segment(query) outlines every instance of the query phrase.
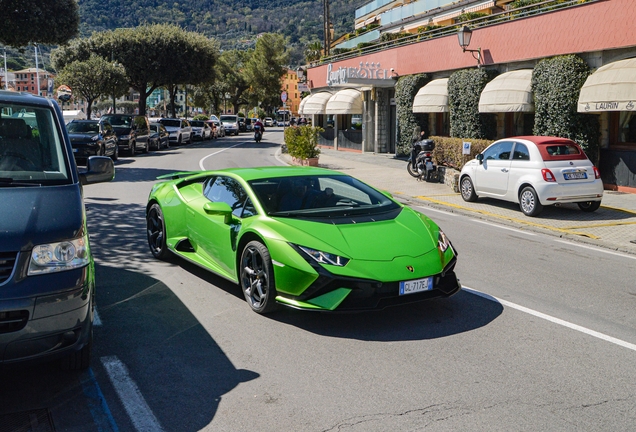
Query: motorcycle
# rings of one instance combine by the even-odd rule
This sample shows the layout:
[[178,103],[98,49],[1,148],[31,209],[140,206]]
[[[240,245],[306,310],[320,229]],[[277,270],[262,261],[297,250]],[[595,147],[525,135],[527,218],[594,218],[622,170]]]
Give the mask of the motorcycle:
[[255,125],[254,128],[254,138],[257,143],[258,143],[261,141],[262,137],[262,133],[261,128],[259,125]]
[[419,179],[429,181],[437,181],[437,168],[433,163],[432,155],[435,145],[433,140],[427,139],[426,139],[413,143],[410,156],[407,165],[407,170],[410,175]]

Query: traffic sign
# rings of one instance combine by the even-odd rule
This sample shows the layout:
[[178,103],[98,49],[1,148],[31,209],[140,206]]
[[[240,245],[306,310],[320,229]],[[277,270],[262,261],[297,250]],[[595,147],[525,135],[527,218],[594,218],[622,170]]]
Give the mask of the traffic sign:
[[281,100],[283,103],[287,101],[287,92],[285,91],[284,90],[281,94]]

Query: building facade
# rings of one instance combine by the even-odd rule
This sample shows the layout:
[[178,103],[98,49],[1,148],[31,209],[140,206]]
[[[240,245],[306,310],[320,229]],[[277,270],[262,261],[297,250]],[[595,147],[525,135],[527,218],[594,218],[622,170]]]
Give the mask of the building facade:
[[[27,92],[37,95],[46,96],[53,96],[54,75],[42,69],[30,68],[13,72],[14,78],[13,86],[16,91]],[[39,81],[39,93],[38,90],[38,79]]]
[[[311,96],[300,104],[318,123],[336,127],[322,143],[339,148],[340,131],[348,126],[346,118],[332,106],[327,108],[332,97],[345,89],[356,90],[359,102],[350,104],[348,116],[360,115],[362,119],[361,143],[354,150],[376,152],[395,152],[396,122],[393,85],[398,77],[425,73],[429,81],[414,99],[413,111],[427,113],[432,134],[448,135],[448,94],[444,91],[446,81],[454,72],[478,66],[494,72],[495,78],[486,87],[480,96],[479,112],[496,114],[497,118],[497,138],[528,133],[533,121],[534,111],[531,81],[533,69],[542,59],[571,54],[581,57],[594,72],[582,88],[578,111],[597,118],[600,128],[600,169],[607,188],[636,193],[636,65],[632,59],[636,58],[636,33],[631,30],[631,24],[636,18],[636,3],[632,0],[590,0],[583,2],[573,0],[564,2],[559,9],[547,7],[531,13],[529,8],[513,13],[506,11],[503,2],[490,1],[491,8],[487,10],[488,17],[463,23],[472,27],[472,40],[466,52],[458,44],[457,23],[444,34],[445,26],[399,43],[378,45],[326,59],[323,63],[310,66],[307,73]],[[375,0],[366,12],[355,19],[385,14],[384,8],[393,3]],[[436,10],[425,12],[428,18],[448,11],[449,6],[441,6]],[[464,0],[456,3],[468,8],[481,2]],[[381,18],[379,32],[392,29]],[[403,22],[415,21],[423,16],[403,17]],[[324,104],[316,104],[319,100],[325,99]]]

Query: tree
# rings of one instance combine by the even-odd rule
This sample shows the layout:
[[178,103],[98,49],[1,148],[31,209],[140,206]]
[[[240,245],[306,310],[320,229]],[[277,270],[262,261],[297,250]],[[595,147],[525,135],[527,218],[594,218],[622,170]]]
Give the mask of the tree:
[[218,55],[218,48],[216,42],[197,33],[185,31],[177,26],[164,24],[155,24],[95,33],[90,38],[72,42],[69,46],[57,50],[52,55],[52,61],[56,68],[62,68],[67,64],[75,60],[86,60],[93,52],[106,60],[123,64],[129,86],[140,93],[139,112],[145,114],[147,98],[157,87],[180,84],[199,84],[205,82],[211,82],[214,78],[214,68]]
[[76,94],[78,93],[87,101],[87,108],[86,117],[90,120],[93,102],[104,95],[111,95],[120,96],[126,93],[128,88],[123,68],[120,66],[116,66],[100,57],[93,54],[85,61],[74,61],[68,64],[58,75],[56,79],[56,84],[67,84]]
[[231,50],[222,53],[217,64],[217,75],[219,83],[217,90],[220,91],[219,100],[225,100],[225,95],[227,92],[230,96],[228,99],[237,112],[240,106],[248,102],[244,96],[251,87],[246,74],[247,63],[253,54],[252,50],[243,51],[239,50]]
[[278,106],[281,89],[281,79],[287,69],[284,65],[288,63],[288,58],[285,47],[285,39],[280,35],[276,34],[266,33],[259,38],[252,54],[247,63],[246,75],[258,100],[262,102],[265,106]]
[[76,0],[0,0],[0,42],[5,45],[16,47],[26,46],[30,43],[55,44],[64,44],[78,34],[80,21],[78,4]]
[[321,58],[322,54],[322,43],[318,41],[315,41],[308,44],[304,52],[305,58],[307,63],[311,63],[317,61]]

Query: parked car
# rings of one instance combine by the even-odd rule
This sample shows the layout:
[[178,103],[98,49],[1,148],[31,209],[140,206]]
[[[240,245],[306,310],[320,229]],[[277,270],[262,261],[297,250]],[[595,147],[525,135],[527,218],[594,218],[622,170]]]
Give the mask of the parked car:
[[184,119],[172,118],[163,118],[158,121],[166,128],[169,133],[169,139],[170,143],[175,145],[188,144],[192,143],[193,136],[192,135],[192,128],[188,120]]
[[274,120],[270,117],[266,117],[263,122],[265,127],[270,127],[274,126]]
[[150,123],[151,134],[150,136],[151,148],[158,150],[162,148],[169,148],[170,144],[169,137],[169,133],[163,124],[159,123]]
[[564,138],[537,136],[523,136],[503,139],[495,142],[462,168],[460,175],[460,186],[462,198],[466,201],[475,201],[481,196],[519,203],[522,212],[528,216],[537,216],[545,206],[563,203],[577,203],[580,209],[587,212],[596,211],[600,206],[603,194],[603,184],[599,172],[576,142]]
[[0,206],[0,256],[0,365],[28,361],[61,359],[61,366],[66,369],[88,369],[90,362],[95,294],[95,272],[83,198],[86,185],[113,180],[115,170],[112,159],[104,156],[88,156],[86,168],[78,171],[61,110],[55,100],[19,92],[0,91],[0,201],[6,205]]
[[239,117],[236,115],[221,115],[220,120],[223,125],[224,125],[226,134],[230,134],[238,135],[240,131],[239,126]]
[[127,152],[132,156],[136,155],[137,150],[147,154],[150,145],[149,140],[150,131],[148,118],[144,116],[140,116],[124,114],[107,114],[102,116],[100,120],[108,121],[114,129],[118,139],[119,152]]
[[226,135],[226,130],[224,124],[217,120],[215,121],[213,121],[216,128],[217,139],[219,137],[225,137]]
[[218,121],[216,122],[220,121],[218,117],[215,115],[210,115],[210,116],[209,120],[214,121]]
[[209,126],[205,121],[199,120],[194,120],[190,122],[192,128],[192,132],[193,140],[201,140],[199,141],[209,140],[211,137],[211,130]]
[[81,162],[85,163],[89,156],[109,156],[114,160],[118,160],[118,143],[117,136],[112,126],[105,120],[73,120],[66,125],[76,162]]
[[169,259],[173,254],[198,263],[204,268],[240,285],[249,306],[256,313],[269,313],[279,305],[312,311],[338,311],[374,309],[452,295],[462,288],[453,270],[458,258],[448,238],[434,222],[422,214],[392,199],[385,194],[346,174],[321,168],[303,167],[264,167],[257,170],[250,168],[232,168],[216,171],[177,173],[154,185],[146,207],[148,245],[157,259]]

